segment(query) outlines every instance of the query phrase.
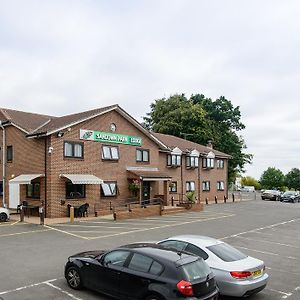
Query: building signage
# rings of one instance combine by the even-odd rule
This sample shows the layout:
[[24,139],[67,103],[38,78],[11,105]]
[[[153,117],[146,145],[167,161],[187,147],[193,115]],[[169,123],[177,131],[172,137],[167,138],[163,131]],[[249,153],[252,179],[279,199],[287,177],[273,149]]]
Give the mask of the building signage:
[[94,131],[92,130],[88,130],[80,129],[80,139],[100,142],[104,142],[121,144],[125,144],[135,146],[141,146],[142,144],[142,138],[134,136],[130,136],[112,133]]

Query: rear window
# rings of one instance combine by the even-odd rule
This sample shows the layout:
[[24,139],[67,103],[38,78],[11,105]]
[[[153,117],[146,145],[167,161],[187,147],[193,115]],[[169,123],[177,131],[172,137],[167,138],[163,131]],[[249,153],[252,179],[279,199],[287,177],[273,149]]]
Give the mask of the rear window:
[[225,243],[220,243],[222,244],[219,244],[207,247],[208,249],[218,257],[224,261],[227,262],[231,262],[241,260],[247,258],[247,256],[238,250],[231,246]]
[[180,266],[181,271],[182,270],[184,277],[185,280],[190,281],[192,282],[202,278],[206,278],[211,272],[211,270],[207,264],[202,260],[204,259],[199,259],[195,261],[191,263],[190,263]]

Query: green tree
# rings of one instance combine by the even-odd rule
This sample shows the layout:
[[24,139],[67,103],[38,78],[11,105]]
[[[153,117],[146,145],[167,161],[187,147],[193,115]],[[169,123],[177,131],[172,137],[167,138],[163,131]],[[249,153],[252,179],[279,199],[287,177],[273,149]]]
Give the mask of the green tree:
[[241,116],[239,107],[234,107],[231,102],[222,96],[214,101],[201,94],[192,95],[189,99],[183,94],[155,100],[150,106],[151,110],[144,119],[144,123],[147,128],[156,132],[174,135],[174,136],[183,137],[182,133],[187,133],[187,139],[200,144],[206,144],[208,140],[212,139],[215,148],[232,156],[229,162],[229,182],[234,182],[237,173],[243,172],[244,165],[251,162],[252,155],[245,153],[246,146],[243,138],[236,133],[246,127],[240,121]]
[[284,181],[285,177],[282,171],[273,167],[269,167],[268,169],[264,171],[260,179],[260,183],[262,187],[262,188],[267,189],[277,188],[279,189],[284,186]]
[[261,185],[255,178],[248,176],[241,178],[241,182],[242,186],[254,186],[256,190],[260,190],[261,189]]
[[285,185],[290,189],[300,190],[300,170],[298,168],[294,168],[286,174],[285,179]]

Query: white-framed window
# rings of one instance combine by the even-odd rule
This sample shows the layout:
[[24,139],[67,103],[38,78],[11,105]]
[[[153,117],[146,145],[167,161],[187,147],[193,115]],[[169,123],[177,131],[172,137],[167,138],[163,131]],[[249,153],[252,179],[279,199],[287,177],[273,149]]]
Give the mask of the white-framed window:
[[136,149],[136,161],[139,162],[149,162],[150,160],[149,150],[143,149]]
[[210,191],[210,181],[203,181],[202,184],[202,190],[205,191]]
[[193,156],[187,156],[186,159],[186,167],[189,168],[198,168],[199,164],[199,157]]
[[225,188],[224,181],[217,181],[217,190],[220,191],[224,191]]
[[74,142],[66,141],[64,143],[64,155],[65,157],[76,158],[83,158],[83,143],[78,142]]
[[186,184],[186,192],[196,191],[195,190],[195,182],[193,181],[187,181]]
[[117,186],[117,182],[105,182],[101,184],[101,188],[102,196],[109,197],[118,195],[117,194],[118,189]]
[[105,160],[119,160],[119,151],[118,147],[114,146],[102,146],[102,159]]
[[217,159],[217,168],[223,169],[224,167],[224,159]]
[[203,168],[214,168],[214,158],[203,158],[202,162]]
[[168,154],[167,157],[167,166],[172,167],[179,167],[181,164],[181,155],[175,154]]
[[169,188],[169,192],[174,193],[178,192],[177,191],[177,182],[175,181],[171,182],[170,181]]

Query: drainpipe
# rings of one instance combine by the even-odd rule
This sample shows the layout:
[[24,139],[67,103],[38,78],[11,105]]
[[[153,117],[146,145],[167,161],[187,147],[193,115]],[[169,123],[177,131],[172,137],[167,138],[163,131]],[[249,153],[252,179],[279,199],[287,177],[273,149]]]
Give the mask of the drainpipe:
[[2,140],[2,166],[3,182],[3,197],[2,195],[3,203],[3,207],[6,207],[5,201],[5,197],[6,175],[6,167],[5,154],[6,148],[5,150],[6,145],[5,140],[6,136],[5,135],[5,130],[2,122],[0,119],[0,127],[2,130],[2,135],[3,133]]
[[47,135],[45,138],[45,153],[44,170],[44,175],[45,173],[44,182],[45,185],[44,190],[45,194],[44,195],[44,216],[46,219],[47,215],[47,156],[48,152],[47,147]]

